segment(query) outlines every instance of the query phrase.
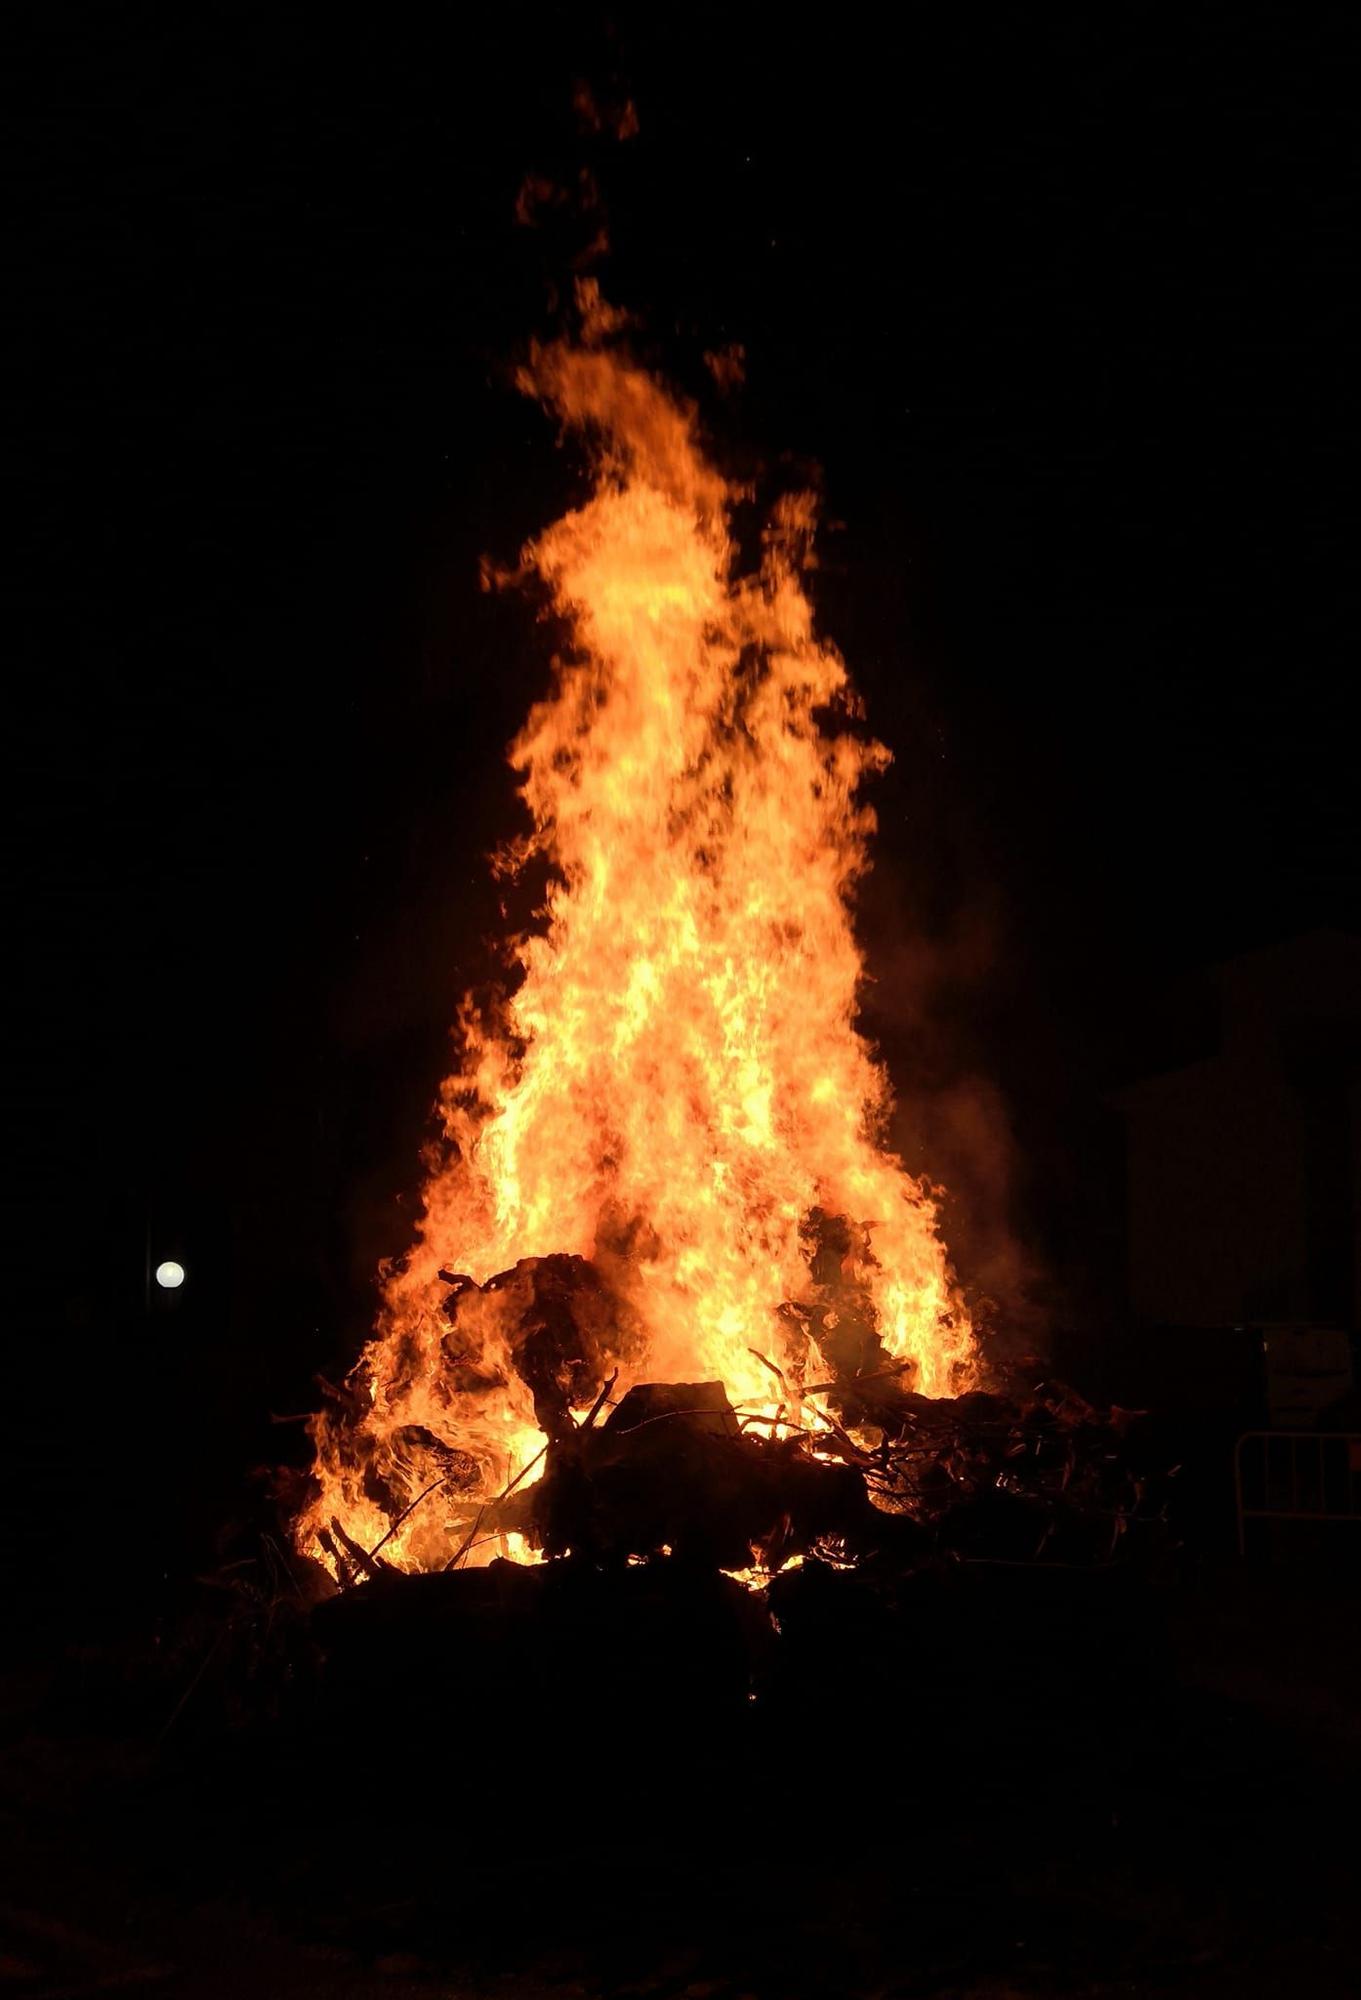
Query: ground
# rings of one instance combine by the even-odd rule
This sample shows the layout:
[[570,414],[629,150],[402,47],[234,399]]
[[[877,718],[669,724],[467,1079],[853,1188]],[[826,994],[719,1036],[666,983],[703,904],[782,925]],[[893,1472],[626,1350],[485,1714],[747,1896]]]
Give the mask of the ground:
[[[1355,1896],[1361,1766],[1361,1652],[1354,1586],[1313,1573],[1224,1569],[1123,1591],[1119,1618],[1064,1615],[1061,1580],[973,1592],[969,1617],[997,1614],[987,1657],[914,1686],[898,1710],[849,1713],[832,1676],[823,1712],[780,1742],[713,1743],[697,1756],[658,1719],[654,1743],[610,1739],[593,1716],[557,1716],[495,1801],[476,1749],[524,1717],[450,1718],[444,1746],[414,1737],[401,1701],[353,1720],[375,1757],[336,1737],[316,1789],[318,1745],[280,1757],[193,1722],[206,1678],[165,1734],[175,1701],[106,1646],[71,1647],[8,1676],[0,1799],[8,1858],[0,1901],[0,1993],[54,2000],[104,1992],[390,2000],[399,1995],[714,2000],[937,1994],[980,2000],[1071,1994],[1348,1997],[1361,1989],[1361,1927]],[[1025,1605],[1047,1590],[1040,1644]]]

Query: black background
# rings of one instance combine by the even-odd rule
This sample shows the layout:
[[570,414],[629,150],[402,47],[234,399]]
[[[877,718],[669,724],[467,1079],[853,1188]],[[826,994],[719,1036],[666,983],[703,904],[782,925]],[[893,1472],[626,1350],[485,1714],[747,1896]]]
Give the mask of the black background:
[[[1181,8],[836,12],[814,29],[764,11],[685,10],[649,25],[519,9],[477,26],[450,8],[363,18],[208,8],[16,14],[9,88],[20,216],[6,255],[19,420],[16,644],[10,665],[13,1182],[6,1213],[12,1301],[8,1534],[18,1561],[74,1538],[125,1589],[200,1549],[252,1460],[293,1446],[266,1418],[308,1406],[311,1370],[342,1368],[371,1317],[373,1262],[405,1246],[420,1145],[458,993],[484,971],[497,917],[481,856],[516,823],[502,748],[547,676],[547,642],[523,604],[478,591],[479,557],[507,558],[578,489],[579,469],[508,376],[527,337],[551,329],[583,222],[514,226],[524,175],[597,175],[612,241],[603,288],[643,317],[642,351],[697,395],[722,463],[773,488],[821,473],[828,522],[816,598],[897,761],[878,789],[881,866],[863,906],[878,1031],[910,1107],[966,1075],[996,1090],[1004,1167],[989,1185],[1044,1294],[1071,1314],[1102,1256],[1103,1091],[1134,1057],[1146,993],[1174,972],[1315,923],[1356,923],[1360,880],[1349,694],[1355,660],[1355,47],[1349,9]],[[583,128],[571,98],[583,78],[603,104],[634,100],[641,131],[625,144]],[[743,394],[718,396],[701,356],[735,341],[748,357]],[[146,1305],[147,1248],[190,1266],[184,1295]],[[967,1279],[972,1225],[954,1230]]]

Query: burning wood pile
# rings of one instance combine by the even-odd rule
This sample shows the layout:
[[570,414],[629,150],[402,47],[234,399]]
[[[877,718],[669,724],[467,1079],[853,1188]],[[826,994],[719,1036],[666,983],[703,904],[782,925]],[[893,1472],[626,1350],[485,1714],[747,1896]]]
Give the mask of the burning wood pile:
[[[398,1573],[383,1551],[406,1520],[428,1503],[449,1511],[452,1488],[459,1531],[441,1568],[458,1569],[479,1549],[551,1559],[570,1556],[602,1568],[668,1557],[759,1585],[806,1557],[844,1567],[875,1557],[904,1572],[937,1557],[1103,1564],[1163,1522],[1166,1486],[1137,1469],[1128,1445],[1129,1412],[1099,1412],[1068,1388],[1044,1382],[1021,1395],[975,1390],[945,1400],[925,1397],[910,1387],[911,1363],[893,1362],[867,1324],[852,1337],[846,1311],[825,1346],[839,1364],[831,1380],[807,1383],[809,1314],[829,1315],[826,1297],[806,1300],[785,1317],[794,1333],[786,1366],[757,1354],[778,1400],[756,1411],[734,1407],[722,1381],[636,1384],[615,1396],[627,1345],[612,1339],[606,1286],[586,1259],[561,1256],[527,1261],[480,1288],[451,1275],[446,1311],[452,1329],[470,1292],[518,1302],[510,1348],[547,1442],[499,1494],[459,1511],[456,1497],[474,1475],[473,1463],[426,1437],[422,1449],[448,1468],[401,1511],[396,1493],[381,1494],[393,1525],[371,1550],[359,1545],[336,1515],[317,1534],[342,1588]],[[838,1230],[824,1217],[822,1239],[836,1245]]]
[[504,987],[459,1011],[460,1063],[441,1089],[442,1143],[431,1151],[415,1245],[385,1276],[378,1332],[312,1424],[315,1464],[294,1518],[294,1545],[343,1588],[380,1577],[574,1556],[602,1566],[672,1556],[759,1581],[806,1557],[842,1564],[933,1549],[1014,1559],[1107,1557],[1143,1506],[1112,1424],[1060,1390],[1002,1394],[984,1368],[968,1306],[941,1239],[938,1194],[888,1147],[891,1086],[854,1020],[864,969],[850,914],[874,819],[858,793],[889,754],[866,736],[843,660],[817,633],[803,577],[811,565],[812,501],[787,494],[772,508],[755,573],[742,571],[731,518],[750,493],[727,483],[701,448],[696,410],[666,391],[620,344],[622,320],[583,282],[578,337],[532,350],[520,382],[591,450],[585,497],[526,548],[517,579],[537,584],[566,644],[511,754],[532,825],[496,862],[505,876],[547,882],[526,932],[511,938]]

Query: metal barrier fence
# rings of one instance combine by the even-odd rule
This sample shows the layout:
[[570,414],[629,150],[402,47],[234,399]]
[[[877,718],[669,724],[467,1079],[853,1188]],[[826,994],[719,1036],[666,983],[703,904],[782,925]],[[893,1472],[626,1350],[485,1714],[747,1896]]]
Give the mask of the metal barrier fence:
[[1244,1432],[1235,1445],[1234,1462],[1239,1558],[1246,1553],[1246,1523],[1252,1520],[1345,1523],[1361,1526],[1361,1433],[1265,1430]]

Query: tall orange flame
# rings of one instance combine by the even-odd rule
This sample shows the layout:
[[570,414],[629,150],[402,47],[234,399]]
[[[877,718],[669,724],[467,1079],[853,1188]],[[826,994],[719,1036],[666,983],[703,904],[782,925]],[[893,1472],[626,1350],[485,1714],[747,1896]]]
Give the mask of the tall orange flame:
[[[883,1144],[890,1085],[854,1022],[863,967],[849,913],[874,822],[858,791],[889,753],[836,722],[858,714],[841,656],[817,635],[803,583],[814,517],[808,497],[783,501],[767,530],[759,573],[739,575],[728,520],[736,495],[700,450],[693,411],[620,352],[595,344],[536,347],[520,383],[591,443],[596,474],[590,500],[555,523],[524,552],[576,642],[509,752],[534,828],[501,862],[516,870],[537,854],[552,870],[542,927],[510,948],[520,983],[490,1012],[461,1007],[462,1064],[441,1089],[445,1151],[427,1183],[415,1246],[386,1282],[380,1324],[340,1403],[314,1421],[319,1495],[298,1523],[300,1547],[335,1550],[328,1527],[406,1567],[439,1566],[476,1543],[478,1512],[543,1446],[534,1400],[512,1352],[526,1286],[476,1289],[522,1260],[562,1253],[589,1260],[600,1279],[596,1313],[614,1317],[621,1381],[722,1379],[735,1402],[770,1402],[772,1374],[752,1350],[789,1357],[790,1303],[810,1296],[810,1217],[843,1218],[839,1265],[883,1345],[925,1393],[948,1394],[973,1378],[974,1339],[941,1242],[934,1199]],[[833,1309],[801,1321],[814,1345],[838,1317]],[[469,1275],[453,1308],[446,1272]]]

